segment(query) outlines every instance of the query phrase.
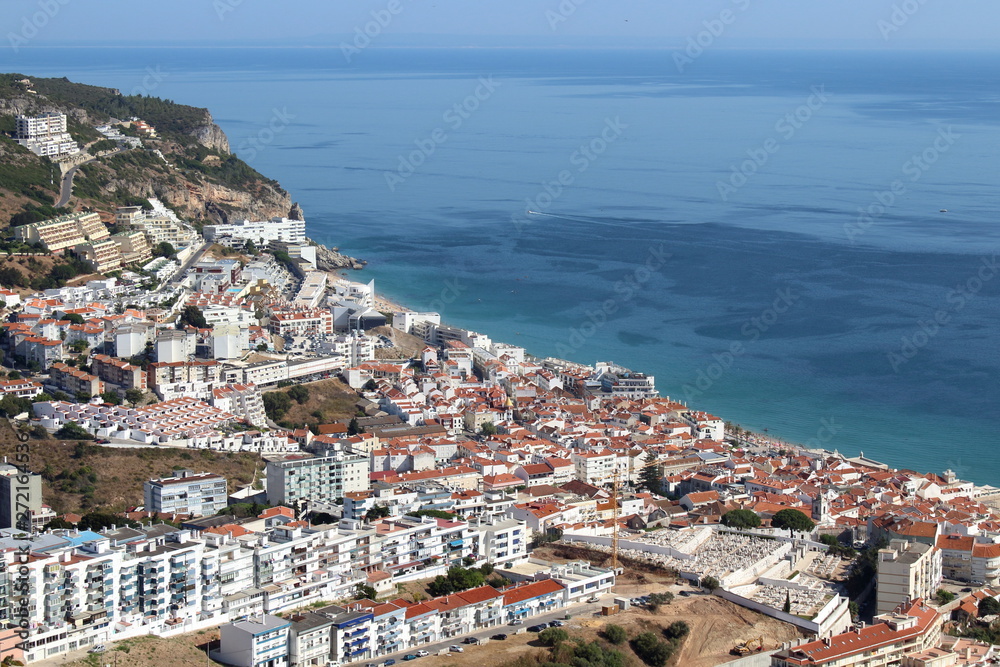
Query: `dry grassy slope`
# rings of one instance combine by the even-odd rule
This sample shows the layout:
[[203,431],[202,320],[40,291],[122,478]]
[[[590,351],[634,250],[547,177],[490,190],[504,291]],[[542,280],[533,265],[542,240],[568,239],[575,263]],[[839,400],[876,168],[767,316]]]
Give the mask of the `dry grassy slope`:
[[384,335],[394,342],[395,348],[381,348],[376,350],[376,357],[380,359],[400,359],[419,358],[421,350],[427,345],[423,339],[395,329],[390,326],[372,328],[371,333]]
[[[337,379],[331,379],[301,385],[309,389],[309,399],[303,404],[299,404],[293,400],[291,408],[282,419],[297,426],[307,424],[329,423],[354,416],[357,410],[355,405],[360,399],[357,393],[341,380]],[[322,419],[317,418],[313,413],[319,411],[322,415]]]
[[[159,448],[131,449],[106,447],[53,440],[31,440],[28,468],[43,475],[43,500],[58,513],[88,511],[100,507],[116,511],[143,504],[142,484],[149,478],[167,475],[176,469],[185,468],[216,473],[227,477],[230,492],[252,481],[255,468],[261,468],[259,456],[248,453],[233,454],[198,450]],[[0,455],[13,462],[17,442],[7,420],[0,420]]]

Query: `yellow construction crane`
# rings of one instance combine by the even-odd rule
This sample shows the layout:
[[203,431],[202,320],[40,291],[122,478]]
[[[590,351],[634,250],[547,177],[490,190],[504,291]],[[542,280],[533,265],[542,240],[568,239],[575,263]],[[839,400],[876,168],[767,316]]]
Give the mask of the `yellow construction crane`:
[[[613,526],[611,554],[612,552],[612,568],[616,573],[618,569],[619,535],[620,495],[620,470],[616,468],[612,475],[599,478],[594,482],[602,482],[610,478],[612,482]],[[651,462],[645,463],[633,469],[632,472],[636,472],[647,468],[658,467],[663,465],[662,461],[656,460]]]

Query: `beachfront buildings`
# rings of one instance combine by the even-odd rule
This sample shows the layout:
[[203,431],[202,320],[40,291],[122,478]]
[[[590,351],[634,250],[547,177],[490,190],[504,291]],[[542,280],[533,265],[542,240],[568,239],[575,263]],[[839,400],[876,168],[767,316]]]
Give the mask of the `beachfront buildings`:
[[211,473],[195,473],[190,470],[179,470],[172,476],[149,480],[144,485],[145,511],[158,513],[203,516],[213,515],[228,505],[227,482],[225,478]]
[[52,158],[64,155],[72,155],[80,152],[79,145],[72,138],[68,131],[67,115],[56,112],[45,112],[35,116],[18,115],[16,119],[16,141],[37,155]]
[[269,220],[261,221],[238,220],[227,224],[206,225],[203,229],[204,236],[208,240],[232,245],[234,241],[240,242],[251,241],[258,246],[265,246],[272,241],[280,241],[288,243],[305,243],[305,222],[301,220],[293,220],[286,218],[276,217]]

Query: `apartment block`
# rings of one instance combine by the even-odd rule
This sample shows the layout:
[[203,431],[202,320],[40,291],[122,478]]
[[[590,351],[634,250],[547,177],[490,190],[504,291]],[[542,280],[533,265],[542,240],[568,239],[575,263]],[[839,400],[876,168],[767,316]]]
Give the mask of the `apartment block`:
[[74,253],[90,264],[97,273],[119,270],[123,265],[123,259],[119,244],[114,240],[110,238],[104,240],[75,245]]
[[893,539],[888,548],[879,550],[877,585],[877,614],[884,614],[893,611],[899,604],[920,598],[929,599],[933,597],[942,579],[942,551],[936,547],[920,543]]
[[198,516],[212,516],[228,505],[227,483],[225,478],[211,473],[195,473],[189,470],[177,471],[173,476],[149,480],[144,483],[144,498],[146,511],[171,514],[188,514]]
[[333,315],[329,311],[318,309],[310,309],[306,310],[273,312],[270,318],[270,332],[282,336],[292,336],[315,337],[332,334],[334,333]]
[[23,473],[15,466],[5,462],[0,465],[0,528],[19,528],[23,530],[28,530],[28,526],[23,523],[21,515],[25,512],[29,513],[35,528],[41,528],[38,517],[44,516],[42,498],[42,479],[40,475],[29,473]]
[[63,155],[72,155],[80,152],[80,147],[68,132],[66,115],[55,112],[46,112],[34,117],[21,115],[17,116],[16,121],[17,143],[27,148],[37,155],[45,157],[57,157]]
[[228,239],[243,241],[252,241],[259,246],[263,246],[272,241],[278,241],[290,243],[305,243],[305,221],[276,217],[266,221],[252,221],[246,220],[238,221],[228,224],[206,225],[203,229],[203,233],[206,239],[214,241],[224,241]]
[[140,389],[145,390],[147,386],[146,373],[141,367],[133,365],[125,361],[101,354],[91,357],[91,369],[96,376],[105,382],[126,389]]
[[97,396],[104,392],[104,384],[99,377],[60,362],[52,365],[49,369],[49,375],[53,385],[72,395],[83,392],[93,396]]
[[50,220],[18,226],[13,229],[15,239],[25,243],[41,243],[46,250],[58,254],[69,248],[82,244],[107,239],[110,235],[98,214],[81,212],[58,217]]
[[267,428],[267,420],[261,393],[255,385],[229,384],[223,387],[214,389],[209,403],[214,407],[241,417],[251,424],[260,428]]
[[267,460],[267,499],[272,505],[287,504],[309,500],[332,502],[350,492],[361,491],[369,487],[369,457],[364,454],[358,454],[347,448],[329,449],[322,457],[304,453],[273,457]]
[[288,636],[291,623],[280,617],[264,614],[261,618],[250,618],[246,620],[224,625],[220,628],[220,647],[213,657],[220,662],[237,667],[283,667],[288,665]]

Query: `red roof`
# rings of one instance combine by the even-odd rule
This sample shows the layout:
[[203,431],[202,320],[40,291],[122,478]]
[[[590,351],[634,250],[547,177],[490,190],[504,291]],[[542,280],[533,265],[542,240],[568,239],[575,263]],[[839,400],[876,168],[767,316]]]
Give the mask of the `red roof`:
[[543,581],[534,582],[505,590],[503,594],[504,602],[504,606],[509,605],[550,594],[561,592],[565,588],[560,584],[553,580],[541,580]]

